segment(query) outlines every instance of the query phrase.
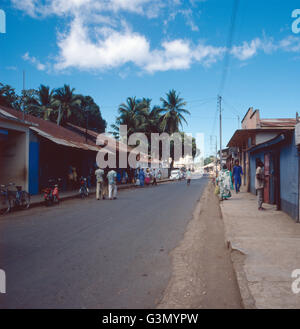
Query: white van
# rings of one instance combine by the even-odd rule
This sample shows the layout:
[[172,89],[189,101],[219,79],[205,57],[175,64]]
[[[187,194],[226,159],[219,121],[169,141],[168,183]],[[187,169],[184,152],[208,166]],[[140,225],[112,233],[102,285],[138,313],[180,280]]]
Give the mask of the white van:
[[172,170],[171,172],[170,179],[173,180],[177,180],[181,179],[181,175],[180,170]]

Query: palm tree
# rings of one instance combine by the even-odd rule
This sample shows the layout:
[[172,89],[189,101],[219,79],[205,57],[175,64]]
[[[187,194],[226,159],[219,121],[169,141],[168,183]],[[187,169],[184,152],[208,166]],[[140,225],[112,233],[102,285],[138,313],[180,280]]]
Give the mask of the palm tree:
[[15,93],[15,89],[8,85],[3,85],[5,84],[0,83],[0,105],[6,106],[9,107],[15,107],[17,99],[17,95]]
[[58,125],[63,124],[67,122],[67,120],[71,115],[73,110],[74,110],[79,106],[81,102],[80,97],[79,95],[74,94],[75,89],[73,88],[71,89],[69,85],[64,85],[64,87],[56,89],[53,97],[54,97],[55,101],[54,104],[58,106],[57,126]]
[[51,114],[54,110],[55,104],[55,100],[53,96],[54,91],[52,89],[50,92],[50,86],[41,85],[40,86],[36,93],[35,97],[32,97],[29,102],[28,108],[28,112],[36,116],[42,116],[44,120],[49,120]]
[[114,131],[112,132],[115,137],[119,138],[119,125],[127,125],[127,136],[131,135],[132,133],[139,132],[143,131],[143,114],[147,105],[142,101],[137,100],[136,97],[127,97],[126,103],[122,103],[119,107],[118,111],[119,115],[116,119],[116,124],[111,125]]
[[[178,93],[173,89],[166,93],[167,99],[161,98],[163,110],[164,113],[162,117],[162,130],[170,134],[174,133],[179,132],[179,127],[183,128],[182,127],[184,121],[187,125],[187,122],[183,114],[190,114],[190,112],[184,108],[187,105],[183,98],[180,98]],[[172,159],[169,170],[169,175],[173,167],[175,159],[174,148],[174,143],[175,142],[171,141],[171,159]],[[181,142],[183,146],[183,140],[181,136]]]
[[178,93],[173,89],[166,93],[167,99],[161,98],[163,111],[164,113],[162,119],[162,127],[163,131],[172,134],[179,131],[179,126],[183,127],[183,122],[187,123],[187,122],[183,114],[190,114],[190,112],[183,108],[187,105],[183,98],[180,98]]

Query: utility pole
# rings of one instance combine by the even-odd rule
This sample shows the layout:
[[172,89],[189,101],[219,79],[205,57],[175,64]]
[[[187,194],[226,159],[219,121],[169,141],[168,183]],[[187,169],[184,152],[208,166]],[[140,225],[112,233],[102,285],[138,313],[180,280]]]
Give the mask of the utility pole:
[[85,135],[86,139],[86,144],[88,140],[88,131],[89,117],[89,106],[87,106],[85,110],[86,112],[86,137]]
[[238,122],[238,129],[240,129],[240,116],[239,115],[237,116]]
[[25,70],[23,70],[23,90],[22,95],[23,93],[22,97],[23,95],[22,99],[22,103],[23,111],[22,110],[23,114],[22,112],[23,121],[25,121]]
[[215,164],[216,178],[218,174],[217,169],[217,136],[214,137],[216,137],[215,152],[216,152],[215,159]]
[[222,166],[222,108],[221,104],[222,100],[222,98],[219,94],[218,99],[219,113],[220,129],[220,169]]

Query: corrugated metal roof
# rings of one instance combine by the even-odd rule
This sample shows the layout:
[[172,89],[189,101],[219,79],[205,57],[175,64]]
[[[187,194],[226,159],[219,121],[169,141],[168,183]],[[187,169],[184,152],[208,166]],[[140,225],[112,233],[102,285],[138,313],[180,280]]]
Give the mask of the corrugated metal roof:
[[287,127],[295,127],[296,123],[296,119],[288,118],[280,118],[276,119],[261,119],[260,121],[260,125],[263,129],[265,126],[265,128],[269,127],[274,128],[278,127],[282,128]]
[[[40,135],[58,144],[63,145],[69,147],[73,147],[85,150],[95,151],[97,152],[101,148],[91,141],[85,141],[85,138],[61,126],[59,126],[52,122],[44,120],[28,114],[24,114],[25,123],[27,121],[30,125],[30,129],[34,130]],[[1,113],[3,113],[8,116],[14,117],[20,120],[24,119],[23,118],[23,112],[19,111],[9,108],[2,106],[0,106]]]
[[20,124],[26,126],[35,125],[33,126],[38,126],[38,125],[31,122],[24,121],[14,116],[9,113],[5,112],[4,110],[0,109],[0,118],[2,118],[2,120],[8,121]]
[[97,145],[103,144],[105,140],[113,140],[115,143],[116,141],[116,147],[118,151],[129,152],[133,150],[133,148],[119,141],[114,138],[109,134],[105,134],[105,138],[103,138],[103,135],[96,132],[96,131],[88,129],[83,128],[73,124],[68,123],[67,125],[78,130],[83,134],[84,134],[87,132],[88,135],[94,138],[95,138],[95,142],[98,138],[98,143]]
[[35,127],[30,127],[30,129],[36,131],[39,135],[52,141],[57,144],[69,147],[81,148],[82,149],[94,151],[100,151],[98,150],[100,149],[95,146],[89,145],[84,143],[80,143],[72,142],[65,140],[66,139],[57,138],[49,134],[48,134],[41,130]]

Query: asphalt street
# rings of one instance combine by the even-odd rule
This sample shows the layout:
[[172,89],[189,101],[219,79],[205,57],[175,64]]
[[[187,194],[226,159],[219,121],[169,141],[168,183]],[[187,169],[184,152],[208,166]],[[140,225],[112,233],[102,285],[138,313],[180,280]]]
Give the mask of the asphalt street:
[[193,211],[208,181],[206,177],[192,181],[191,185],[187,186],[185,181],[172,183],[166,183],[153,187],[125,190],[119,193],[117,200],[96,200],[91,196],[86,200],[74,199],[49,208],[39,207],[7,215],[0,220],[0,268],[6,271],[7,289],[6,294],[0,294],[0,308],[154,308],[160,301],[171,277],[172,266],[169,253],[176,247],[183,238],[187,225],[192,218]]

